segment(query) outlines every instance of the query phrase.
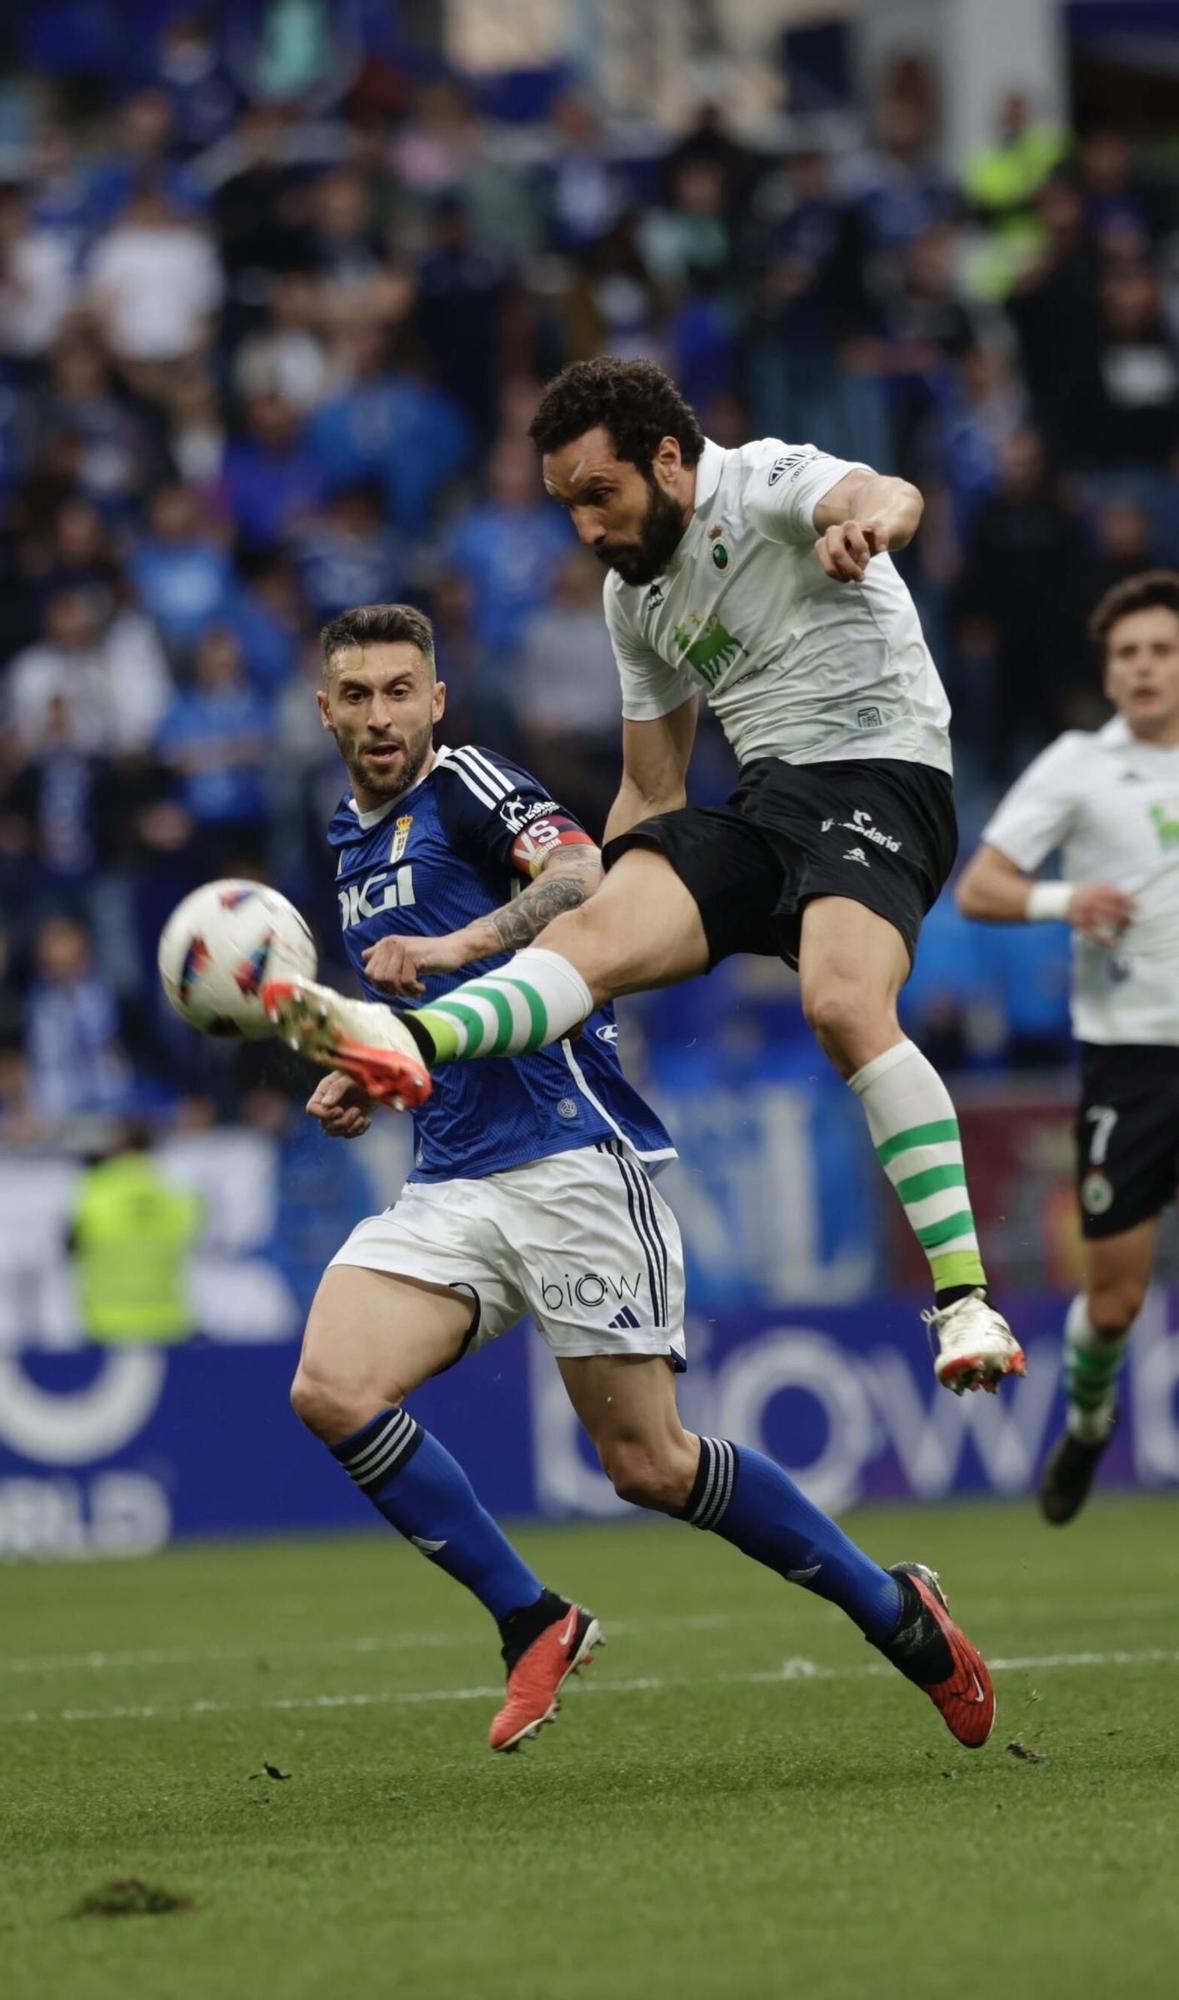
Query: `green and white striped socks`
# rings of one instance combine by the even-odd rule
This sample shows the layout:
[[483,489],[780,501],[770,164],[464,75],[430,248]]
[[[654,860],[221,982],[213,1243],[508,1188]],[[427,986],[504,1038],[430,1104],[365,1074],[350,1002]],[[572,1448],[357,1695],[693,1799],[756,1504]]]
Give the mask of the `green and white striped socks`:
[[1065,1325],[1064,1364],[1068,1431],[1086,1443],[1102,1443],[1107,1436],[1113,1411],[1115,1384],[1124,1362],[1131,1329],[1120,1335],[1109,1336],[1093,1326],[1084,1295],[1077,1294],[1070,1305]]
[[947,1290],[959,1294],[986,1283],[967,1187],[958,1123],[952,1100],[936,1070],[913,1042],[905,1039],[857,1071],[848,1081],[863,1103],[870,1134],[880,1162],[904,1206],[910,1224],[927,1257],[940,1305]]
[[531,946],[513,956],[504,967],[462,984],[442,999],[411,1012],[410,1018],[427,1032],[437,1061],[524,1055],[563,1037],[588,1018],[595,1008],[592,993],[574,966],[558,953]]

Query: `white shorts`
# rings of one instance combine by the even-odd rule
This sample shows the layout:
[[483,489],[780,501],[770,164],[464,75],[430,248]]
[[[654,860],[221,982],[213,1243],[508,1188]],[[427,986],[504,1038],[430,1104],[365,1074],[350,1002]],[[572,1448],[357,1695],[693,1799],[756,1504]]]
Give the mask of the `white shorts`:
[[556,1356],[667,1355],[677,1367],[685,1366],[683,1249],[675,1217],[631,1149],[611,1140],[553,1156],[487,1177],[406,1184],[397,1202],[382,1214],[360,1222],[332,1261],[451,1287],[471,1294],[479,1307],[465,1352],[484,1346],[529,1314]]

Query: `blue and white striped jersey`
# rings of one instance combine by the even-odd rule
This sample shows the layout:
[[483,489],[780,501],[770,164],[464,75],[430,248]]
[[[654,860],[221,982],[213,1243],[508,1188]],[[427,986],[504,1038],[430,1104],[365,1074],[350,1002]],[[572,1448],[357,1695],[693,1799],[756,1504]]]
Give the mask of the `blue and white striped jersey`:
[[[406,793],[380,808],[364,812],[347,796],[334,814],[327,838],[337,853],[337,889],[345,950],[368,998],[389,1000],[366,979],[363,952],[384,935],[445,935],[502,906],[531,876],[548,847],[581,830],[535,779],[493,751],[468,746],[440,750],[430,772]],[[596,1010],[580,1034],[525,1057],[484,1059],[441,1065],[434,1073],[434,1094],[415,1115],[415,1163],[410,1179],[426,1181],[481,1177],[603,1140],[622,1139],[650,1166],[675,1157],[665,1127],[621,1072],[612,1007]],[[441,997],[464,980],[506,963],[504,953],[451,973],[426,975],[424,1005]]]

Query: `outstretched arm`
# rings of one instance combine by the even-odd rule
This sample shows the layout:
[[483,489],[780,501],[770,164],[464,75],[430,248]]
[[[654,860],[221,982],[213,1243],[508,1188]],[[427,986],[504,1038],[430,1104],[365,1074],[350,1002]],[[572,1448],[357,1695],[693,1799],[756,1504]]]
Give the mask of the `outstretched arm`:
[[954,895],[962,914],[980,921],[1000,923],[1057,919],[1107,945],[1115,942],[1135,914],[1135,899],[1111,884],[1038,883],[999,848],[984,842],[963,872]]
[[814,552],[828,576],[837,581],[862,581],[871,557],[909,545],[918,527],[925,505],[919,489],[902,478],[879,474],[866,468],[855,468],[826,493],[814,508],[814,523],[817,535]]
[[470,963],[524,948],[560,913],[577,907],[593,893],[601,879],[600,853],[594,844],[583,838],[575,844],[555,845],[538,863],[534,880],[513,899],[458,931],[436,937],[389,936],[381,939],[364,953],[367,977],[384,991],[403,997],[419,997],[425,992],[422,973],[458,970]]

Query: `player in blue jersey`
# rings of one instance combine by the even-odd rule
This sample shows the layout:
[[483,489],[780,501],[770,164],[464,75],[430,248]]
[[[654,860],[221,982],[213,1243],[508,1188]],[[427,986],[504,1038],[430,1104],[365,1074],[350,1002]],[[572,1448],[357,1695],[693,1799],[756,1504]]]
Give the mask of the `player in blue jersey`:
[[[523,1056],[444,1070],[415,1110],[415,1167],[394,1206],[359,1225],[328,1267],[312,1307],[292,1394],[295,1409],[391,1525],[481,1600],[498,1624],[508,1677],[505,1704],[491,1725],[491,1748],[509,1751],[555,1716],[561,1682],[589,1658],[602,1637],[593,1613],[541,1583],[480,1504],[459,1464],[403,1407],[416,1387],[529,1314],[553,1352],[568,1394],[617,1492],[630,1501],[714,1531],[756,1560],[842,1607],[871,1643],[930,1696],[960,1743],[979,1746],[993,1725],[994,1696],[985,1662],[950,1619],[934,1573],[915,1563],[880,1569],[762,1453],[685,1431],[676,1409],[674,1374],[684,1367],[683,1272],[679,1231],[650,1174],[674,1152],[661,1123],[621,1073],[610,1007],[592,1012],[581,1033]],[[579,906],[600,881],[599,852],[587,834],[531,777],[485,748],[434,749],[433,733],[446,705],[428,620],[412,608],[388,604],[349,611],[326,628],[320,709],[353,781],[330,826],[345,947],[369,1002],[350,1001],[306,982],[271,984],[264,997],[287,1038],[330,1069],[307,1105],[327,1133],[347,1139],[367,1130],[374,1101],[358,1074],[337,1067],[354,1007],[376,1087],[383,1083],[371,1016],[389,988],[437,999],[469,968],[498,966],[561,911]]]

